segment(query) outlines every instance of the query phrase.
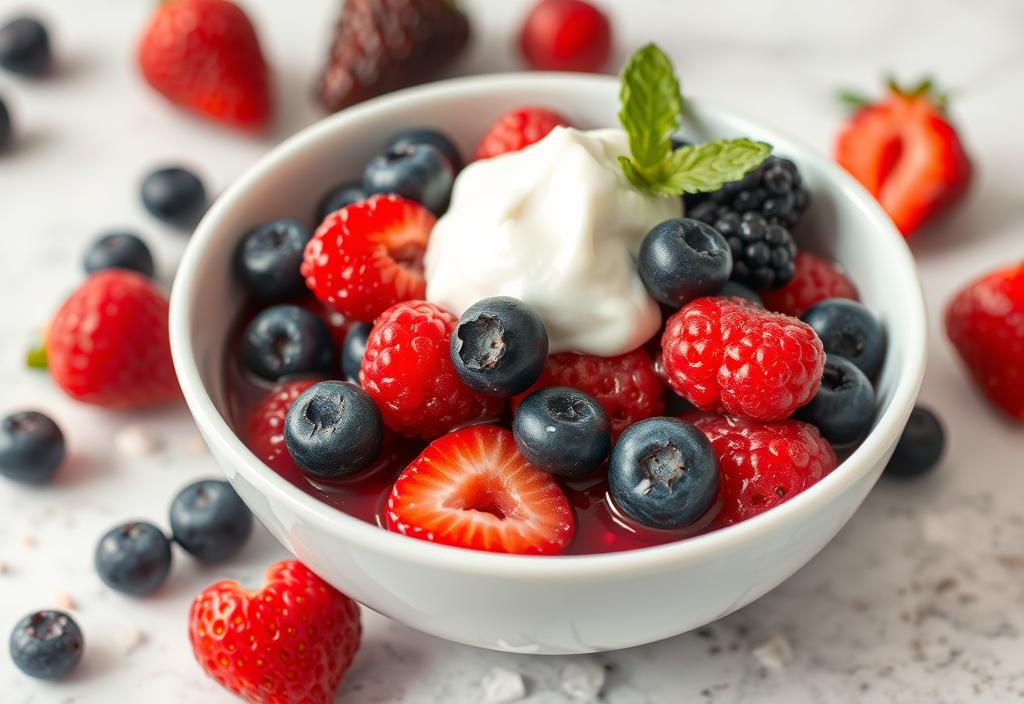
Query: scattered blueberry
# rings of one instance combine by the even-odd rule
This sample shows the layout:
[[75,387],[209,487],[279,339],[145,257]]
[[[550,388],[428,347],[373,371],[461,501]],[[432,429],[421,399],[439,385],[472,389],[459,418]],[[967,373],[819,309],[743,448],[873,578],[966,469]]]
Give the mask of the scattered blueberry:
[[295,305],[276,305],[264,310],[254,317],[246,329],[243,340],[242,351],[244,364],[254,374],[267,379],[276,380],[284,376],[295,374],[326,373],[330,371],[335,359],[335,353],[330,331],[324,322],[310,311]]
[[367,198],[367,193],[363,190],[361,182],[346,182],[336,186],[326,193],[317,206],[316,220],[317,226],[330,214],[353,203],[359,202]]
[[104,269],[116,268],[132,270],[151,278],[155,271],[154,261],[151,253],[144,241],[131,232],[114,232],[100,237],[91,244],[84,257],[84,268],[88,275]]
[[343,343],[341,353],[341,366],[346,379],[352,383],[359,384],[359,375],[367,344],[367,339],[373,326],[368,323],[355,323],[349,329]]
[[865,435],[870,429],[875,410],[875,395],[870,380],[853,363],[837,355],[828,353],[819,390],[809,403],[796,412],[799,418],[816,426],[827,441],[838,446],[849,445]]
[[739,297],[754,303],[759,306],[764,307],[764,302],[760,295],[753,290],[746,286],[730,280],[721,287],[715,295],[720,296]]
[[668,529],[685,527],[699,518],[714,502],[718,490],[719,474],[716,456],[706,436],[695,427],[675,418],[657,417],[641,421],[627,428],[613,448],[609,462],[608,477],[609,491],[617,507],[626,515],[647,527]]
[[815,330],[822,342],[826,352],[844,357],[862,370],[867,377],[872,377],[878,370],[884,357],[885,339],[883,328],[877,317],[865,306],[855,301],[835,298],[822,301],[804,313],[801,319]]
[[94,559],[96,569],[103,582],[117,591],[140,596],[153,592],[165,581],[170,569],[172,557],[170,542],[161,530],[152,524],[144,522],[129,522],[111,529],[100,540],[96,548]]
[[525,398],[516,411],[513,423],[513,431],[517,446],[526,459],[536,466],[556,476],[570,479],[582,477],[592,472],[605,460],[611,447],[610,422],[602,406],[590,396],[580,391],[564,387],[551,387],[534,392]]
[[34,17],[19,17],[0,27],[0,66],[10,71],[29,76],[39,76],[49,71],[52,61],[49,34],[44,24]]
[[177,167],[166,167],[154,171],[145,177],[141,186],[141,198],[146,209],[156,218],[182,228],[191,228],[205,211],[207,204],[207,195],[204,185],[197,175],[183,168]]
[[363,187],[367,194],[393,193],[420,203],[437,216],[447,209],[454,179],[454,169],[444,154],[429,144],[407,144],[387,150],[373,159],[366,168],[363,178]]
[[84,639],[80,628],[70,615],[57,610],[45,610],[29,614],[18,622],[11,633],[9,641],[9,651],[14,664],[27,675],[41,680],[57,680],[69,674],[80,663],[84,650]]
[[13,131],[9,112],[4,101],[0,98],[0,150],[2,150],[10,143]]
[[422,144],[427,144],[437,149],[446,157],[456,173],[463,168],[464,162],[458,149],[452,140],[446,135],[435,129],[421,127],[406,129],[392,136],[386,145],[385,151],[395,148],[403,148],[409,145]]
[[51,418],[37,411],[20,411],[0,419],[0,475],[16,481],[33,484],[43,484],[52,478],[62,463],[65,456],[65,441],[61,430]]
[[915,406],[911,414],[890,460],[885,469],[885,474],[892,477],[909,478],[923,475],[935,467],[941,458],[945,445],[945,433],[942,423],[933,412],[923,406]]
[[311,475],[322,478],[337,478],[356,473],[373,461],[379,452],[382,442],[383,426],[379,410],[374,402],[361,387],[347,382],[325,381],[310,387],[297,398],[288,412],[285,425],[285,439],[288,450],[298,466]]
[[181,490],[170,505],[170,525],[174,541],[190,554],[203,561],[218,562],[229,559],[239,551],[250,536],[252,528],[252,516],[248,508],[228,482],[217,480],[199,480]]
[[532,308],[512,297],[492,297],[477,302],[464,312],[450,340],[450,354],[457,373],[469,387],[486,394],[501,396],[511,396],[527,389],[538,379],[544,367],[548,350],[548,336],[542,320]]
[[681,307],[693,299],[716,292],[729,278],[732,267],[732,257],[727,243],[721,235],[706,223],[684,218],[659,223],[647,233],[641,246],[638,259],[639,273],[648,291],[655,299],[670,306]]
[[305,290],[305,283],[300,271],[305,246],[313,235],[308,227],[292,219],[282,218],[265,223],[247,234],[240,243],[236,255],[236,269],[250,292],[255,298],[265,301],[278,301],[286,299]]

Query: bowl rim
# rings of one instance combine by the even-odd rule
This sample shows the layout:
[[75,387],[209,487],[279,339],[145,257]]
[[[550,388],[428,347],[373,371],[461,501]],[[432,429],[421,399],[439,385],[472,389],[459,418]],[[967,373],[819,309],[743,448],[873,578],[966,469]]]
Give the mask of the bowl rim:
[[781,131],[701,100],[689,101],[695,111],[724,117],[743,131],[773,133],[797,150],[801,161],[813,161],[840,195],[852,202],[896,266],[910,275],[899,295],[914,313],[909,320],[901,320],[906,350],[889,404],[880,415],[872,431],[833,472],[808,489],[773,509],[737,524],[678,541],[617,552],[581,555],[529,556],[485,552],[437,544],[397,534],[351,516],[316,499],[271,470],[247,448],[216,407],[203,382],[193,349],[190,313],[193,307],[201,257],[219,236],[221,222],[249,188],[273,172],[281,162],[380,110],[415,112],[415,107],[439,99],[473,94],[533,89],[540,85],[571,94],[587,90],[617,95],[618,81],[614,76],[522,72],[456,78],[397,91],[323,118],[279,144],[253,164],[216,200],[196,229],[181,260],[170,297],[170,338],[175,369],[190,412],[217,456],[230,458],[231,466],[262,494],[285,503],[298,515],[346,541],[394,559],[458,571],[547,581],[606,575],[620,570],[630,573],[657,571],[666,564],[698,558],[753,539],[756,533],[789,523],[797,526],[805,515],[855,484],[875,468],[886,451],[899,437],[923,381],[926,358],[926,308],[912,253],[890,219],[868,192],[839,166],[799,140]]

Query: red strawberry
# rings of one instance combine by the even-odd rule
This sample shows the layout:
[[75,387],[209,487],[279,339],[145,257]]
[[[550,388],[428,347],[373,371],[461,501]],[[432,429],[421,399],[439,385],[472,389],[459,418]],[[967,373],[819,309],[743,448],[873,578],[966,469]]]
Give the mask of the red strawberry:
[[317,382],[313,378],[281,383],[270,391],[251,412],[246,423],[246,444],[255,455],[273,469],[278,470],[295,465],[285,446],[284,435],[284,424],[288,410],[300,394]]
[[662,339],[662,362],[667,382],[675,392],[703,410],[720,411],[764,421],[782,420],[812,399],[819,387],[825,359],[822,343],[810,327],[797,319],[766,311],[755,304],[740,298],[708,297],[689,303],[669,318]]
[[189,638],[195,657],[206,672],[225,688],[254,704],[300,703],[307,704],[329,704],[360,644],[361,630],[359,611],[355,603],[296,560],[277,562],[268,569],[264,587],[252,593],[232,580],[221,581],[205,589],[192,604],[189,616]]
[[46,348],[49,367],[53,379],[68,395],[77,400],[111,408],[128,409],[155,405],[178,399],[180,392],[171,360],[168,331],[168,301],[145,276],[123,269],[109,269],[93,274],[67,299],[54,316],[47,333]]
[[470,27],[467,19],[452,0],[345,0],[319,90],[322,103],[329,111],[336,111],[372,97],[429,80],[461,53],[469,39]]
[[474,154],[474,159],[484,159],[519,150],[539,141],[557,126],[570,126],[568,119],[558,113],[539,107],[524,107],[509,112],[500,117],[488,130],[479,143]]
[[166,0],[159,5],[142,36],[138,48],[138,61],[144,77],[151,86],[175,104],[229,126],[246,130],[262,130],[268,125],[271,115],[270,82],[268,72],[255,30],[243,10],[228,0]]
[[811,486],[833,470],[837,464],[836,454],[814,426],[798,421],[767,423],[710,414],[693,413],[682,416],[706,434],[718,457],[720,473],[719,499],[722,507],[713,522],[714,527],[726,526],[748,519],[784,502]]
[[519,452],[511,431],[489,425],[476,425],[450,433],[434,441],[399,475],[387,502],[386,523],[389,530],[428,541],[484,551],[525,554],[556,554],[563,551],[573,536],[575,526],[572,508],[553,476],[530,464]]
[[841,271],[827,261],[801,249],[794,260],[795,272],[793,278],[785,285],[778,289],[759,292],[766,306],[770,310],[795,317],[799,317],[814,305],[828,298],[844,298],[859,300],[855,286]]
[[531,68],[539,70],[594,72],[601,71],[607,63],[611,52],[611,26],[607,17],[598,9],[584,0],[541,0],[531,10],[524,23],[520,33],[520,49]]
[[323,302],[353,320],[371,322],[386,309],[398,302],[423,298],[426,286],[422,262],[428,239],[436,218],[420,204],[394,195],[378,195],[338,210],[327,217],[306,246],[301,272],[309,289]]
[[992,273],[972,283],[957,294],[948,305],[945,318],[947,334],[977,384],[992,402],[1015,419],[1024,420],[1024,262]]
[[889,214],[902,233],[908,237],[934,215],[957,201],[966,192],[971,176],[971,165],[955,129],[947,120],[944,98],[935,94],[929,80],[910,90],[903,90],[890,81],[888,96],[879,102],[862,106],[839,134],[835,147],[835,159],[864,185]]

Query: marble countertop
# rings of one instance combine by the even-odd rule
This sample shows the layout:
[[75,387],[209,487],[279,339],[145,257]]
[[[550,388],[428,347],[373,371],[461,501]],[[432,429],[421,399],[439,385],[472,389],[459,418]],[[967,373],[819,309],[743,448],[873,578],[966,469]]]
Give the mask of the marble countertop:
[[[567,673],[604,672],[601,701],[617,704],[701,703],[1004,702],[1024,698],[1024,431],[999,418],[976,394],[957,365],[939,324],[944,303],[963,281],[1024,254],[1024,199],[1020,194],[1024,68],[1024,5],[1015,0],[972,3],[872,0],[838,3],[786,0],[767,3],[609,0],[622,50],[654,39],[673,54],[687,91],[785,129],[826,151],[842,116],[833,99],[837,86],[871,89],[889,68],[910,79],[931,71],[951,90],[953,110],[978,169],[975,188],[962,208],[920,235],[914,245],[931,312],[930,363],[922,397],[942,414],[949,428],[948,453],[938,473],[918,483],[882,482],[838,538],[797,575],[761,601],[703,630],[649,646],[599,656],[544,658],[501,654],[450,644],[367,613],[365,642],[337,698],[350,704],[480,702],[483,678],[496,667],[525,676],[528,703],[575,702],[565,687]],[[36,0],[55,28],[61,68],[53,79],[33,84],[0,74],[0,92],[10,104],[21,135],[14,150],[0,159],[0,302],[0,411],[31,405],[52,412],[68,434],[72,458],[56,485],[42,490],[0,485],[0,623],[4,633],[25,611],[70,604],[87,635],[87,657],[72,679],[54,686],[30,681],[0,656],[0,699],[11,704],[62,702],[232,702],[194,663],[184,635],[189,600],[206,584],[225,576],[255,583],[264,566],[284,553],[262,529],[230,566],[204,570],[179,554],[169,584],[150,600],[131,600],[102,587],[90,564],[95,537],[117,520],[142,516],[162,523],[172,494],[191,478],[219,474],[184,408],[125,417],[70,403],[44,377],[23,368],[22,354],[79,275],[80,252],[99,230],[121,225],[139,228],[154,247],[166,283],[186,239],[148,219],[135,198],[137,182],[146,169],[168,160],[198,167],[215,191],[223,188],[277,141],[318,117],[311,94],[338,0],[246,0],[278,77],[283,115],[275,135],[262,141],[226,133],[168,109],[143,87],[132,66],[132,43],[150,3],[127,0]],[[458,73],[510,70],[517,65],[510,38],[527,1],[463,0],[476,15],[477,41]],[[0,18],[32,3],[0,0]],[[146,453],[131,445],[142,437],[158,445]]]

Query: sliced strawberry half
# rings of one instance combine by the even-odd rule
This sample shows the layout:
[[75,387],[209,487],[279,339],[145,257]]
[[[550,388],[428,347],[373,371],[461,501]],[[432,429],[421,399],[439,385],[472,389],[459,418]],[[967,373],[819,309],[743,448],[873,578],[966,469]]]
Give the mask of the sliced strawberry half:
[[318,299],[352,320],[371,322],[382,312],[395,303],[424,297],[426,285],[423,273],[423,259],[428,239],[437,218],[419,203],[393,195],[378,195],[338,210],[327,217],[307,245],[301,270],[308,287]]
[[563,552],[576,530],[573,512],[564,493],[552,476],[530,464],[519,452],[511,432],[493,425],[476,425],[453,432],[434,441],[399,476],[387,501],[386,524],[389,530],[412,537],[438,543],[485,551],[524,554],[557,554]]

